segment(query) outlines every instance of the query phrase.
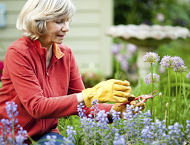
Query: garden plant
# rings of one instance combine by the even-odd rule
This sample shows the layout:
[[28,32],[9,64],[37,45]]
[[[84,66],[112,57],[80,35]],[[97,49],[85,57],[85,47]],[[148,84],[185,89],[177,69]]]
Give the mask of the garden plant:
[[[130,80],[130,75],[128,72],[135,74],[137,69],[135,62],[137,55],[136,46],[130,44],[115,38],[112,52],[114,55],[114,74],[112,78],[119,79],[127,79],[131,82],[132,88],[132,94],[139,96],[143,94],[152,94],[159,92],[159,95],[146,101],[146,107],[144,111],[139,111],[142,109],[129,104],[126,105],[126,111],[123,115],[124,119],[120,119],[120,112],[113,111],[111,124],[107,117],[108,113],[103,110],[99,111],[97,100],[92,101],[93,106],[91,107],[92,113],[88,116],[85,115],[84,107],[82,104],[78,105],[78,116],[63,117],[59,119],[58,127],[60,132],[64,137],[64,144],[89,145],[129,145],[133,144],[162,145],[170,145],[177,144],[186,145],[190,144],[190,71],[188,74],[189,62],[189,40],[182,41],[180,40],[174,41],[169,44],[160,46],[158,50],[158,54],[153,52],[147,52],[143,59],[144,63],[150,63],[151,69],[149,74],[144,78],[139,78],[137,82]],[[151,25],[153,24],[166,25],[182,26],[190,28],[189,7],[189,3],[180,5],[180,7],[176,0],[127,0],[114,0],[114,24],[140,24],[145,23]],[[28,138],[30,139],[33,145],[39,143],[32,140],[25,130],[17,123],[17,116],[19,113],[17,110],[17,105],[13,102],[6,102],[6,108],[7,114],[9,119],[2,119],[0,120],[3,125],[0,128],[4,136],[0,136],[0,145],[6,145],[11,144],[20,145],[24,144],[24,140]],[[102,76],[91,73],[92,74],[82,74],[87,87],[92,86],[102,80]],[[45,144],[48,145],[53,145],[58,141],[55,136],[47,136]],[[3,63],[0,62],[0,78],[2,73]],[[91,83],[92,78],[96,81]],[[176,56],[176,52],[178,52],[178,56]]]
[[[91,109],[92,111],[89,116],[86,116],[82,104],[78,105],[78,116],[72,116],[68,118],[60,118],[58,127],[65,140],[65,144],[69,143],[72,144],[103,144],[101,145],[107,144],[111,145],[128,144],[190,144],[190,117],[188,114],[190,109],[188,105],[190,103],[190,99],[183,83],[182,82],[181,73],[187,71],[183,61],[180,57],[176,56],[172,57],[167,55],[161,59],[160,64],[170,70],[168,72],[173,70],[178,73],[175,75],[180,75],[179,88],[176,94],[172,93],[169,93],[171,85],[170,84],[170,73],[167,73],[168,77],[168,84],[166,90],[161,90],[157,87],[161,80],[160,76],[153,72],[153,65],[157,65],[160,58],[155,52],[148,52],[144,57],[144,63],[150,63],[151,67],[151,71],[144,80],[144,84],[139,80],[140,87],[144,87],[144,90],[153,93],[156,88],[158,92],[160,92],[159,96],[154,97],[154,100],[148,100],[146,104],[146,108],[142,113],[141,108],[128,104],[126,106],[126,112],[123,113],[124,119],[120,119],[120,112],[113,111],[112,123],[110,123],[107,117],[108,113],[103,110],[98,110],[98,100],[93,100]],[[9,120],[1,119],[3,126],[0,127],[3,134],[0,139],[0,143],[3,144],[24,144],[23,142],[26,137],[26,132],[17,123],[16,116],[20,113],[16,111],[17,105],[13,102],[7,102],[7,106],[6,108],[9,118]],[[53,136],[47,136],[47,140],[46,144],[53,144],[58,140]],[[190,79],[190,73],[188,73],[186,79]],[[31,140],[33,145],[38,143]],[[13,133],[18,130],[18,135]],[[167,102],[168,106],[164,107]],[[135,89],[139,89],[138,85]]]

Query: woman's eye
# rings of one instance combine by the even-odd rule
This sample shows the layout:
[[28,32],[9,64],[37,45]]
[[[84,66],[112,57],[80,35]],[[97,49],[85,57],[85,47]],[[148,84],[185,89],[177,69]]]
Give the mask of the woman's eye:
[[58,24],[63,23],[61,22],[63,21],[59,20],[55,22]]
[[62,19],[60,20],[56,20],[55,23],[59,24],[67,22],[69,22],[69,19],[63,19],[65,20]]

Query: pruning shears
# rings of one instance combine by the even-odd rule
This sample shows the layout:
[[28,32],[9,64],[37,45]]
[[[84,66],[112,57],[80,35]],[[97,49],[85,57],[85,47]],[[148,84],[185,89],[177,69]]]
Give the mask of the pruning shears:
[[[157,96],[159,94],[159,92],[158,93],[156,93],[157,90],[155,90],[153,93],[154,95],[151,95],[151,93],[147,95],[141,95],[141,96],[136,97],[134,100],[129,101],[125,102],[119,105],[119,107],[123,105],[130,104],[130,102],[134,101],[134,100],[138,100],[140,102],[140,101],[145,102],[147,101],[147,99],[149,99],[154,97]],[[156,93],[156,94],[155,93]],[[141,100],[142,99],[142,100]]]

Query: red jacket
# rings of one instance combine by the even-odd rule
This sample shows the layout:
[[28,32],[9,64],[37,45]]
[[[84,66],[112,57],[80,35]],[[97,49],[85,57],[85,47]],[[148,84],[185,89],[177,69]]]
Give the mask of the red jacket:
[[[57,128],[58,120],[59,117],[63,117],[71,115],[77,115],[77,106],[78,104],[75,92],[76,93],[81,92],[84,88],[84,87],[75,58],[71,50],[68,46],[64,45],[60,45],[54,44],[53,51],[53,56],[50,64],[48,69],[46,69],[46,48],[43,48],[38,40],[33,41],[27,37],[23,36],[23,37],[12,43],[9,47],[6,54],[4,62],[4,67],[2,81],[2,87],[0,90],[0,119],[5,118],[9,118],[5,110],[5,102],[10,101],[14,101],[18,106],[19,115],[17,116],[18,122],[24,129],[28,131],[29,136],[36,140],[43,134],[47,132],[59,132]],[[104,104],[99,104],[99,109],[103,109],[108,112],[113,105]],[[86,109],[86,114],[90,114],[90,109]]]

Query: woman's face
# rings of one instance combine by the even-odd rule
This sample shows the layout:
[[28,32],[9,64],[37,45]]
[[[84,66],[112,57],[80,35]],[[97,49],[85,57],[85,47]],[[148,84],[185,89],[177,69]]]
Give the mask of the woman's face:
[[70,31],[69,30],[69,22],[67,18],[67,20],[63,19],[55,19],[57,20],[47,22],[46,24],[47,30],[46,34],[42,35],[39,37],[39,41],[41,42],[42,47],[50,47],[51,45],[55,43],[60,44],[63,42],[65,35],[66,37],[66,32]]

